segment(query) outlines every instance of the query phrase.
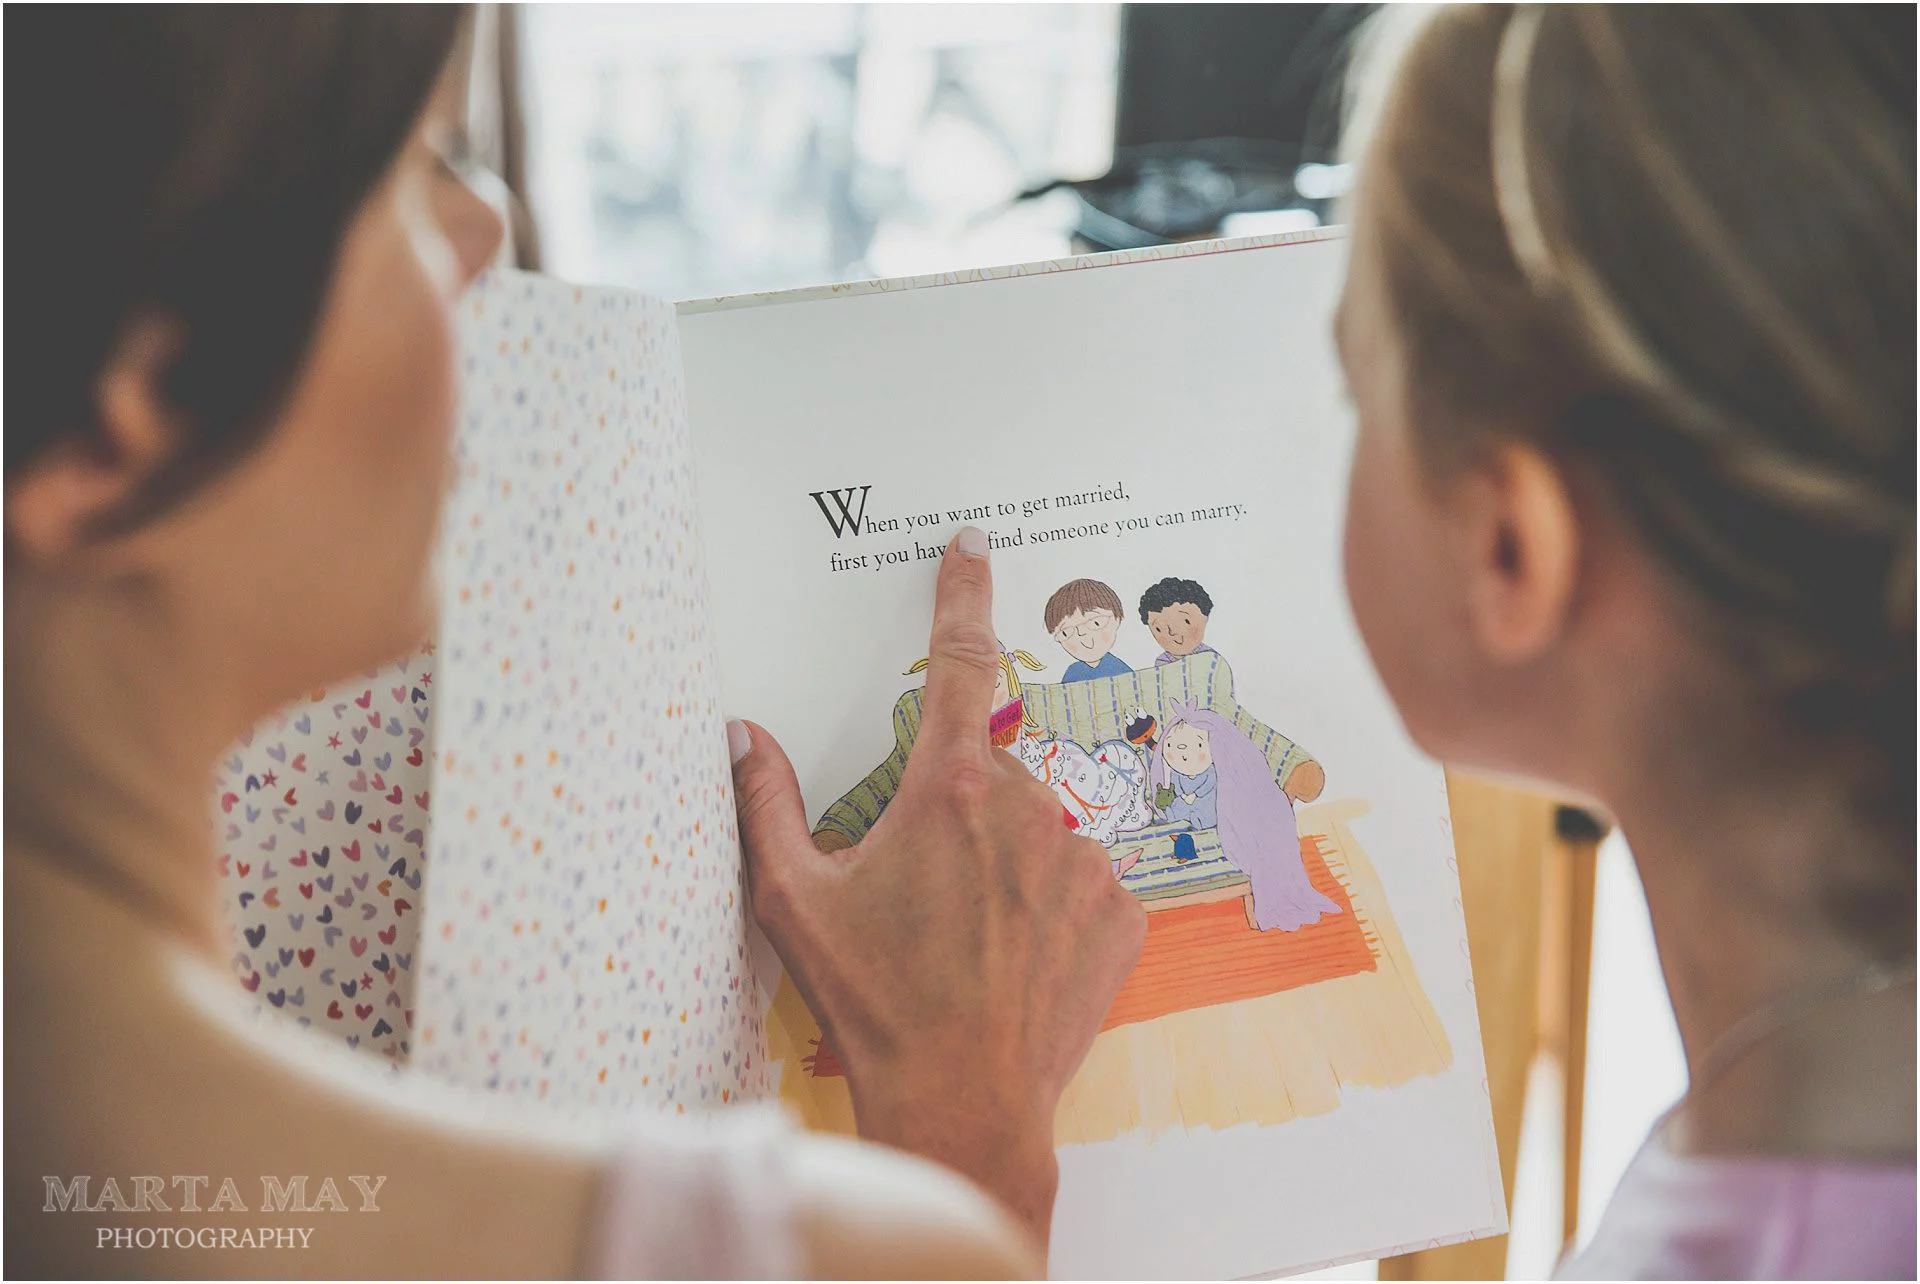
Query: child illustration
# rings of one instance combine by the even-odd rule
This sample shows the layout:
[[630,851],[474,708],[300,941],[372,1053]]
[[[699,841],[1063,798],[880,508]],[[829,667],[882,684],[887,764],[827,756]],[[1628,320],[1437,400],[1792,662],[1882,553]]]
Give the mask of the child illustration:
[[1123,740],[1107,740],[1090,751],[1074,741],[1057,738],[1043,732],[1028,731],[1021,737],[1015,752],[1030,774],[1051,789],[1060,800],[1070,827],[1110,848],[1125,834],[1151,825],[1155,817],[1147,799],[1147,769],[1135,750]]
[[1084,578],[1070,581],[1055,592],[1044,607],[1044,621],[1047,631],[1072,658],[1061,679],[1063,683],[1115,676],[1132,672],[1131,667],[1111,652],[1125,611],[1116,591],[1103,582]]
[[[989,725],[990,737],[994,746],[1005,749],[1012,748],[1024,730],[1035,733],[1040,730],[1025,709],[1021,685],[1016,665],[1036,672],[1044,669],[1045,665],[1029,652],[1022,650],[1008,650],[1002,646]],[[924,656],[905,671],[910,676],[927,670],[930,660]]]
[[1156,660],[1156,665],[1164,665],[1193,654],[1214,651],[1203,639],[1214,604],[1204,588],[1194,581],[1170,577],[1157,582],[1142,595],[1139,605],[1140,618],[1164,649]]
[[[1110,848],[1122,834],[1152,825],[1155,816],[1147,798],[1147,770],[1139,753],[1124,740],[1111,740],[1089,750],[1073,741],[1057,738],[1033,721],[1025,706],[1018,669],[1039,670],[1045,666],[1027,651],[1002,649],[988,727],[993,745],[1012,752],[1030,774],[1054,791],[1061,804],[1067,825]],[[930,662],[924,657],[906,670],[909,675],[923,672]],[[1134,863],[1128,859],[1117,873]]]
[[1265,756],[1226,718],[1208,709],[1173,702],[1169,709],[1170,724],[1153,751],[1152,780],[1174,792],[1161,811],[1163,818],[1201,830],[1209,818],[1217,829],[1224,856],[1249,876],[1255,923],[1260,930],[1290,931],[1319,920],[1324,914],[1341,912],[1337,904],[1312,886],[1305,871],[1292,804],[1275,780]]
[[1185,823],[1192,830],[1217,828],[1217,792],[1218,770],[1213,764],[1208,734],[1191,722],[1180,722],[1165,736],[1163,753],[1168,769],[1169,783],[1162,787],[1164,798],[1156,796],[1163,818],[1170,822]]

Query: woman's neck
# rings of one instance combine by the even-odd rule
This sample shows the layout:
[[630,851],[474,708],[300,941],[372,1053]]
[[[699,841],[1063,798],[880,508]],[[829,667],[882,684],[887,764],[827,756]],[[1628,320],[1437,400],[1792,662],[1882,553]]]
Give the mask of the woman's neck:
[[[1607,791],[1640,870],[1662,965],[1694,1087],[1680,1113],[1680,1145],[1690,1152],[1881,1158],[1913,1155],[1915,1132],[1915,1000],[1910,984],[1870,994],[1852,981],[1901,950],[1870,945],[1833,922],[1830,879],[1844,868],[1913,857],[1910,844],[1902,857],[1895,837],[1873,830],[1835,789],[1824,792],[1808,780],[1710,781],[1698,755],[1654,752]],[[1757,1011],[1790,1017],[1723,1066],[1727,1033]],[[1804,1015],[1789,1011],[1794,997],[1830,986]]]
[[96,592],[42,591],[17,579],[8,585],[5,632],[5,828],[8,859],[27,859],[101,897],[112,899],[214,959],[225,953],[219,924],[210,809],[211,768],[224,747],[250,724],[246,702],[231,681],[221,681],[218,647],[198,645],[166,627],[163,606],[121,586]]

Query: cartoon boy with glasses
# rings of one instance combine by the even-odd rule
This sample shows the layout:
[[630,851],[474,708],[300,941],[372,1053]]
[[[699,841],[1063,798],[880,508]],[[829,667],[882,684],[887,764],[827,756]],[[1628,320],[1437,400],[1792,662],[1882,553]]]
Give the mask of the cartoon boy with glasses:
[[1125,609],[1112,587],[1092,579],[1077,579],[1062,586],[1047,601],[1043,618],[1048,631],[1072,659],[1060,680],[1064,683],[1110,677],[1132,672],[1131,667],[1111,653]]

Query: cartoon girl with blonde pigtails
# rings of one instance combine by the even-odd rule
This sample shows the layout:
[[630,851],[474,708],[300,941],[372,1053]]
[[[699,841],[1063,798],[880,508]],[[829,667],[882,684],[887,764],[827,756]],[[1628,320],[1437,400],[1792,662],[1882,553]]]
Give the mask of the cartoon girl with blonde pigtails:
[[[1111,848],[1121,834],[1147,826],[1154,820],[1146,789],[1147,769],[1137,751],[1124,741],[1109,741],[1090,750],[1073,741],[1060,738],[1035,721],[1025,706],[1018,670],[1022,667],[1034,672],[1045,666],[1027,651],[1002,649],[989,725],[991,743],[1014,754],[1033,777],[1049,787],[1061,802],[1066,825]],[[906,671],[911,674],[923,671],[928,663],[923,659]]]
[[[1042,730],[1026,711],[1016,664],[1032,671],[1042,671],[1046,666],[1028,651],[1002,649],[997,670],[992,714],[989,718],[990,737],[996,748],[1011,749],[1024,731],[1029,735],[1040,734]],[[923,657],[905,671],[908,676],[927,670],[929,660]]]

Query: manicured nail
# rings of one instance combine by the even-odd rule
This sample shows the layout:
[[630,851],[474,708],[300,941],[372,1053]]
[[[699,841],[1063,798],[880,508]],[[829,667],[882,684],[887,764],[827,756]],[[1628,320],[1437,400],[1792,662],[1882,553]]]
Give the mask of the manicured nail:
[[973,556],[988,557],[989,549],[987,533],[975,526],[969,525],[961,528],[956,537],[954,547],[961,553]]
[[727,720],[726,731],[731,764],[737,765],[752,749],[751,735],[746,725],[741,720]]

